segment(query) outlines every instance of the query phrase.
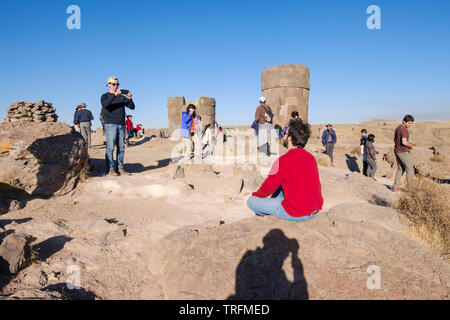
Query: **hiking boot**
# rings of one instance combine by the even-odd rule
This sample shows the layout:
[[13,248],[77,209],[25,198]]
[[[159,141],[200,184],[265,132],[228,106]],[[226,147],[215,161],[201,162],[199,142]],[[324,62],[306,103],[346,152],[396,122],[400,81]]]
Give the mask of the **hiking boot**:
[[123,169],[125,168],[119,168],[118,171],[121,176],[124,175],[132,175]]

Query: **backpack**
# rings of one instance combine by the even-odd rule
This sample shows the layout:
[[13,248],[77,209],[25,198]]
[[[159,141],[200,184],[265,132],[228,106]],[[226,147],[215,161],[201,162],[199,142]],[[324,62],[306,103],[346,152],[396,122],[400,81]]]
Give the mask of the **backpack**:
[[273,114],[270,109],[271,108],[267,109],[266,108],[264,105],[263,107],[266,112],[264,116],[264,118],[265,122],[270,123],[272,123],[273,119]]

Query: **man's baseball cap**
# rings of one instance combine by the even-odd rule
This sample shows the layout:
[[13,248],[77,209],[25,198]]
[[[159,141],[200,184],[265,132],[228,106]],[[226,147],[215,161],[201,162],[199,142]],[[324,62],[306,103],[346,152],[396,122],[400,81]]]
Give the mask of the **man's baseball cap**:
[[107,84],[113,81],[115,81],[119,82],[119,79],[118,78],[114,76],[110,76],[107,80]]
[[79,106],[79,107],[84,108],[86,108],[86,104],[85,103],[81,103]]
[[261,97],[259,100],[259,101],[264,103],[265,101],[266,103],[266,98],[265,97]]

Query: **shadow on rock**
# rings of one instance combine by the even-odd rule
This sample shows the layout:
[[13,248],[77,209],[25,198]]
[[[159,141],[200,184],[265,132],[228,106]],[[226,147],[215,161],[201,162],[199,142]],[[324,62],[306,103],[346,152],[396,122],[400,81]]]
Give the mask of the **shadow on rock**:
[[391,205],[388,201],[376,195],[373,195],[371,199],[368,202],[375,205],[386,207],[390,207]]
[[351,156],[348,154],[346,154],[346,162],[348,169],[352,172],[356,172],[361,173],[359,166],[357,162],[357,158],[355,156]]
[[[273,229],[263,239],[264,247],[251,251],[247,251],[241,260],[236,271],[236,294],[227,298],[230,300],[308,300],[307,284],[303,274],[303,267],[298,255],[299,245],[296,239],[288,239],[280,229]],[[288,258],[291,254],[291,264],[293,271],[293,282],[288,280],[283,269],[284,260]]]
[[27,149],[37,160],[40,165],[37,175],[37,186],[33,191],[31,195],[45,198],[49,198],[54,195],[63,195],[73,190],[76,186],[80,179],[80,174],[87,162],[87,150],[83,140],[77,135],[73,134],[65,134],[63,135],[53,136],[35,140]]
[[38,253],[39,260],[44,261],[45,261],[53,255],[63,249],[65,244],[70,241],[74,239],[69,237],[63,236],[57,236],[48,239],[40,243],[33,246],[33,250]]
[[0,220],[0,228],[3,228],[8,225],[13,223],[18,224],[22,224],[30,221],[34,219],[31,218],[25,218],[21,219],[16,219]]
[[66,283],[58,283],[60,284],[51,285],[41,290],[51,292],[57,292],[61,294],[66,300],[94,300],[96,299],[96,295],[94,293],[83,288],[78,289],[74,288],[75,289],[69,289]]

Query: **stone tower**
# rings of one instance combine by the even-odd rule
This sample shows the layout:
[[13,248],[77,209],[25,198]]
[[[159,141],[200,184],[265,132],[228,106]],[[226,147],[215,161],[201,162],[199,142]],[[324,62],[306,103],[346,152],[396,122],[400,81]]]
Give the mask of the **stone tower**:
[[274,124],[278,124],[282,126],[289,121],[292,111],[298,111],[302,119],[308,121],[308,108],[310,84],[309,80],[310,78],[309,68],[305,66],[296,64],[283,65],[273,66],[264,69],[262,75],[262,92],[264,97],[266,97],[267,104],[270,105],[274,113]]
[[202,125],[204,129],[207,124],[213,125],[215,122],[215,99],[208,97],[201,97],[196,101],[186,101],[184,97],[171,97],[167,99],[168,116],[169,122],[169,134],[171,135],[174,130],[181,128],[181,116],[182,112],[186,111],[187,106],[192,103],[196,106],[196,110],[197,114],[201,116],[202,120]]

